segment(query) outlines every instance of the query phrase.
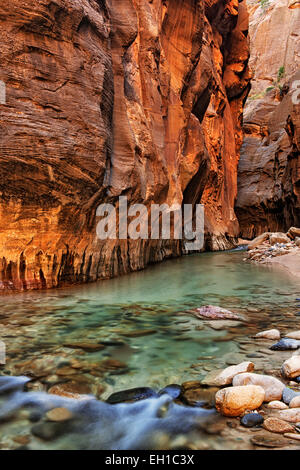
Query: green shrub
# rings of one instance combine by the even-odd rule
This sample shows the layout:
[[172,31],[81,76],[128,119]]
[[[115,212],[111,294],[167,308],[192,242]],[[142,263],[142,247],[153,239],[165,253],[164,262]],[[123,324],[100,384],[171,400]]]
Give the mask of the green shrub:
[[260,5],[263,10],[265,11],[270,5],[270,0],[259,0]]

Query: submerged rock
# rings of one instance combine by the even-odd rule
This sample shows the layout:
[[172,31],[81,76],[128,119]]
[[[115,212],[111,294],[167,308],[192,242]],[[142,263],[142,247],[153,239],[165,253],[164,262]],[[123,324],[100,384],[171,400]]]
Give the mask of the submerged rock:
[[81,342],[68,342],[70,343],[65,343],[64,346],[65,347],[73,349],[81,349],[88,352],[97,352],[102,350],[106,347],[102,344],[95,343]]
[[283,391],[285,386],[279,379],[267,375],[263,375],[251,373],[238,374],[238,375],[234,377],[233,382],[233,386],[246,386],[250,384],[260,386],[264,389],[265,393],[264,401],[268,402],[276,400],[281,400]]
[[45,423],[40,423],[33,426],[31,430],[32,434],[37,437],[43,440],[47,441],[52,440],[58,437],[64,433],[64,430],[63,423],[49,422],[43,422]]
[[264,422],[264,418],[261,414],[257,413],[249,413],[247,414],[241,418],[241,422],[240,420],[242,426],[249,428],[260,425]]
[[251,443],[254,445],[262,447],[271,448],[279,448],[284,447],[288,444],[287,443],[286,439],[279,437],[273,437],[267,433],[263,435],[260,434],[251,438]]
[[93,398],[89,394],[91,390],[89,386],[85,384],[83,384],[68,382],[69,383],[60,384],[52,386],[48,391],[49,394],[57,395],[62,397],[74,399],[79,400],[89,400]]
[[216,387],[202,388],[200,384],[198,388],[191,388],[185,391],[182,396],[182,401],[189,406],[198,407],[211,407],[215,405],[215,395],[218,390]]
[[208,305],[195,309],[193,312],[197,317],[208,318],[216,320],[216,319],[225,320],[225,319],[232,320],[240,320],[243,318],[242,317],[238,315],[233,313],[230,311],[223,308],[216,306]]
[[250,410],[254,410],[260,407],[264,401],[265,393],[264,389],[262,387],[255,385],[248,385],[244,386],[236,386],[222,389],[218,391],[215,398],[216,402],[216,408],[219,412],[225,416],[234,417],[242,415],[245,411]]
[[150,398],[153,398],[158,396],[156,392],[150,388],[146,387],[142,387],[140,388],[135,388],[122,391],[116,392],[109,396],[106,402],[110,404],[115,404],[119,403],[132,402],[143,400]]
[[166,394],[170,396],[171,398],[175,400],[175,399],[179,398],[182,392],[182,389],[180,385],[176,384],[170,384],[159,391],[158,394],[160,396],[164,394]]
[[61,407],[57,408],[54,408],[46,413],[46,417],[48,421],[55,422],[62,422],[70,420],[73,418],[73,415],[67,408]]

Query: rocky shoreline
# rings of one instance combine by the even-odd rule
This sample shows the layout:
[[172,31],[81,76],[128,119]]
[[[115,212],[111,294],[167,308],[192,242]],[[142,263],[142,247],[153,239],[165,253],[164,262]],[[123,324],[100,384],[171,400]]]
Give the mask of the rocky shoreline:
[[291,227],[287,233],[277,232],[266,232],[256,238],[250,242],[243,241],[247,246],[248,252],[245,261],[250,261],[263,264],[279,265],[289,271],[293,276],[300,277],[300,228]]
[[[251,335],[239,337],[239,353],[225,359],[228,366],[220,370],[210,367],[209,357],[201,358],[191,371],[190,380],[180,384],[172,383],[160,389],[141,387],[118,391],[97,399],[78,386],[71,387],[63,381],[49,388],[47,393],[38,391],[36,379],[40,374],[36,370],[32,378],[0,376],[0,424],[3,437],[0,443],[2,449],[76,448],[80,445],[87,446],[90,441],[98,448],[114,448],[116,427],[119,433],[126,433],[118,419],[134,416],[130,423],[132,430],[137,428],[142,420],[145,424],[154,420],[159,429],[146,430],[140,440],[132,441],[129,448],[134,449],[147,444],[149,449],[190,449],[195,450],[224,449],[295,449],[299,448],[300,432],[300,358],[298,350],[300,346],[300,331],[291,331],[294,320],[290,322],[288,312],[285,325],[281,331],[275,328],[258,332],[254,317],[251,321],[253,327]],[[198,309],[196,316],[201,324],[217,331],[221,328],[229,334],[250,320],[241,316],[237,322],[232,320],[237,314],[211,305]],[[74,376],[80,364],[73,360],[55,372]],[[112,441],[108,444],[102,443],[103,436],[98,428],[103,424]],[[19,392],[17,405],[10,402],[17,390]],[[92,432],[87,424],[93,416]],[[119,405],[128,404],[120,414]],[[107,422],[108,415],[111,422]]]

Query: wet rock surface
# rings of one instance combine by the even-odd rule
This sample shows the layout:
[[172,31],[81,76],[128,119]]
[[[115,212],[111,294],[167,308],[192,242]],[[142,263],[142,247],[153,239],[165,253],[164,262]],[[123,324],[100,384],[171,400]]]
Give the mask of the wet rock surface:
[[[263,264],[279,266],[284,268],[290,272],[290,274],[297,278],[300,276],[300,248],[296,239],[291,236],[289,231],[286,235],[288,242],[271,244],[272,233],[267,232],[248,243],[248,252],[245,261],[250,261]],[[294,337],[295,341],[298,337]]]
[[233,386],[249,385],[249,384],[261,386],[265,392],[264,401],[268,402],[276,400],[281,400],[283,391],[285,387],[283,383],[279,379],[270,376],[251,373],[243,373],[234,377],[233,382]]
[[282,366],[282,375],[289,379],[296,379],[298,382],[298,378],[300,375],[300,356],[297,355],[292,357],[284,362]]
[[[215,320],[222,323],[222,329],[215,330],[209,325],[210,320],[193,318],[181,313],[188,309],[178,305],[178,300],[172,305],[131,304],[105,307],[98,300],[95,315],[92,310],[83,311],[84,296],[77,297],[64,292],[63,302],[72,297],[70,313],[61,307],[38,305],[35,311],[30,309],[31,326],[22,325],[25,316],[12,301],[11,308],[7,302],[2,306],[2,319],[8,339],[9,360],[1,370],[2,375],[8,373],[38,372],[30,380],[21,378],[20,386],[26,385],[27,395],[32,390],[50,391],[55,400],[74,398],[78,405],[95,402],[94,395],[103,402],[114,392],[132,388],[138,384],[148,386],[158,394],[168,383],[181,386],[182,394],[175,399],[176,403],[184,409],[184,418],[178,419],[178,423],[186,422],[187,409],[193,409],[193,413],[214,412],[215,396],[220,387],[203,386],[202,381],[211,372],[250,361],[254,363],[256,374],[276,377],[287,385],[289,381],[282,377],[280,371],[283,363],[291,357],[291,351],[273,351],[269,349],[274,341],[266,338],[255,339],[256,333],[276,328],[282,337],[295,330],[298,309],[296,290],[287,291],[281,279],[276,287],[265,286],[255,266],[255,277],[257,285],[253,286],[253,298],[243,297],[245,291],[239,288],[231,296],[211,298],[207,297],[193,299],[190,307],[215,304],[242,315],[247,320],[232,324],[230,320]],[[226,418],[215,414],[217,423],[213,425],[203,424],[203,433],[207,428],[216,433],[196,438],[185,437],[186,441],[194,442],[200,450],[204,444],[209,448],[254,448],[250,439],[263,430],[239,426],[240,418]],[[31,411],[24,422],[17,417],[1,426],[2,448],[14,448],[21,445],[13,440],[17,433],[13,427],[17,425],[19,431],[24,428],[24,436],[32,436],[28,448],[35,448],[42,440],[46,448],[50,446],[79,446],[79,442],[69,443],[69,421],[63,423],[63,432],[50,440],[46,441],[31,434],[30,429],[36,424],[44,423],[46,413],[55,407],[70,408],[65,402],[51,403],[50,409]],[[166,347],[173,337],[176,350],[182,359],[181,364],[174,356],[174,362],[162,361],[157,345]],[[99,351],[64,348],[65,343],[84,342],[104,344],[105,348]],[[157,333],[146,337],[140,336],[125,337],[122,333],[139,330],[155,329]],[[263,404],[258,410],[266,419],[277,412]],[[148,374],[141,382],[142,370],[136,366],[148,363]],[[164,418],[169,405],[165,403],[158,408],[157,414]],[[291,441],[283,436],[287,448],[299,445],[296,440]],[[82,421],[76,410],[70,409],[76,418],[73,425]],[[144,408],[148,403],[147,399],[135,403]],[[230,273],[231,266],[226,257],[226,272]],[[48,375],[40,374],[45,364]],[[76,312],[76,299],[81,315]],[[175,400],[168,395],[161,395],[169,399]],[[189,258],[189,270],[193,258]],[[151,361],[158,366],[154,370]],[[190,350],[191,354],[186,357],[185,353]],[[44,364],[42,350],[46,355]],[[248,360],[247,355],[256,356]],[[99,419],[105,415],[101,411]],[[217,261],[218,266],[223,255]],[[242,262],[243,270],[247,266]],[[176,395],[180,390],[176,387]],[[297,385],[292,387],[297,391]],[[105,315],[107,309],[107,321]]]
[[247,414],[241,418],[241,422],[242,426],[247,427],[245,428],[250,428],[261,425],[264,421],[264,417],[261,414],[257,413],[249,413]]
[[112,404],[131,402],[134,402],[147,399],[150,398],[157,397],[157,393],[153,390],[149,388],[145,387],[140,387],[142,388],[138,388],[117,392],[108,397],[107,402],[107,403]]
[[300,344],[300,342],[296,340],[290,339],[281,339],[279,342],[271,346],[270,349],[273,350],[283,351],[290,350],[295,350],[299,348]]
[[247,410],[254,410],[260,407],[264,401],[265,393],[264,389],[262,387],[255,385],[246,385],[242,387],[240,386],[235,386],[228,388],[220,390],[216,395],[216,409],[221,413],[226,416],[233,416],[231,417],[239,416]]
[[271,432],[278,433],[282,434],[290,432],[294,432],[294,427],[289,424],[285,421],[274,417],[270,417],[265,420],[263,424],[264,429]]

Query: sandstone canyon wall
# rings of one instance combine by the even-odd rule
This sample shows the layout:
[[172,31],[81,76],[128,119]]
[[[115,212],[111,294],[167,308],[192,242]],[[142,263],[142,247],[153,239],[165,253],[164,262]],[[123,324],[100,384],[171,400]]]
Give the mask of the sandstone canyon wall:
[[244,127],[245,137],[241,152],[241,157],[239,165],[237,212],[241,228],[241,235],[245,238],[251,238],[267,231],[285,231],[292,226],[300,227],[300,107],[299,102],[300,94],[294,91],[295,83],[300,80],[300,2],[293,0],[268,0],[263,8],[256,0],[248,0],[250,19],[251,56],[250,65],[253,74],[252,89],[244,112]]
[[206,210],[206,248],[215,250],[231,247],[240,230],[233,208],[237,192],[237,165],[242,138],[242,118],[243,104],[249,91],[248,50],[248,16],[245,2],[235,0],[92,0],[11,0],[0,4],[0,79],[7,84],[7,103],[0,106],[1,119],[0,170],[0,286],[2,290],[17,289],[22,290],[60,286],[66,283],[87,282],[144,268],[146,264],[182,254],[180,242],[165,240],[142,241],[122,240],[99,241],[96,236],[96,208],[103,202],[116,203],[120,195],[126,195],[131,203],[141,202],[150,207],[151,203],[204,203]]

